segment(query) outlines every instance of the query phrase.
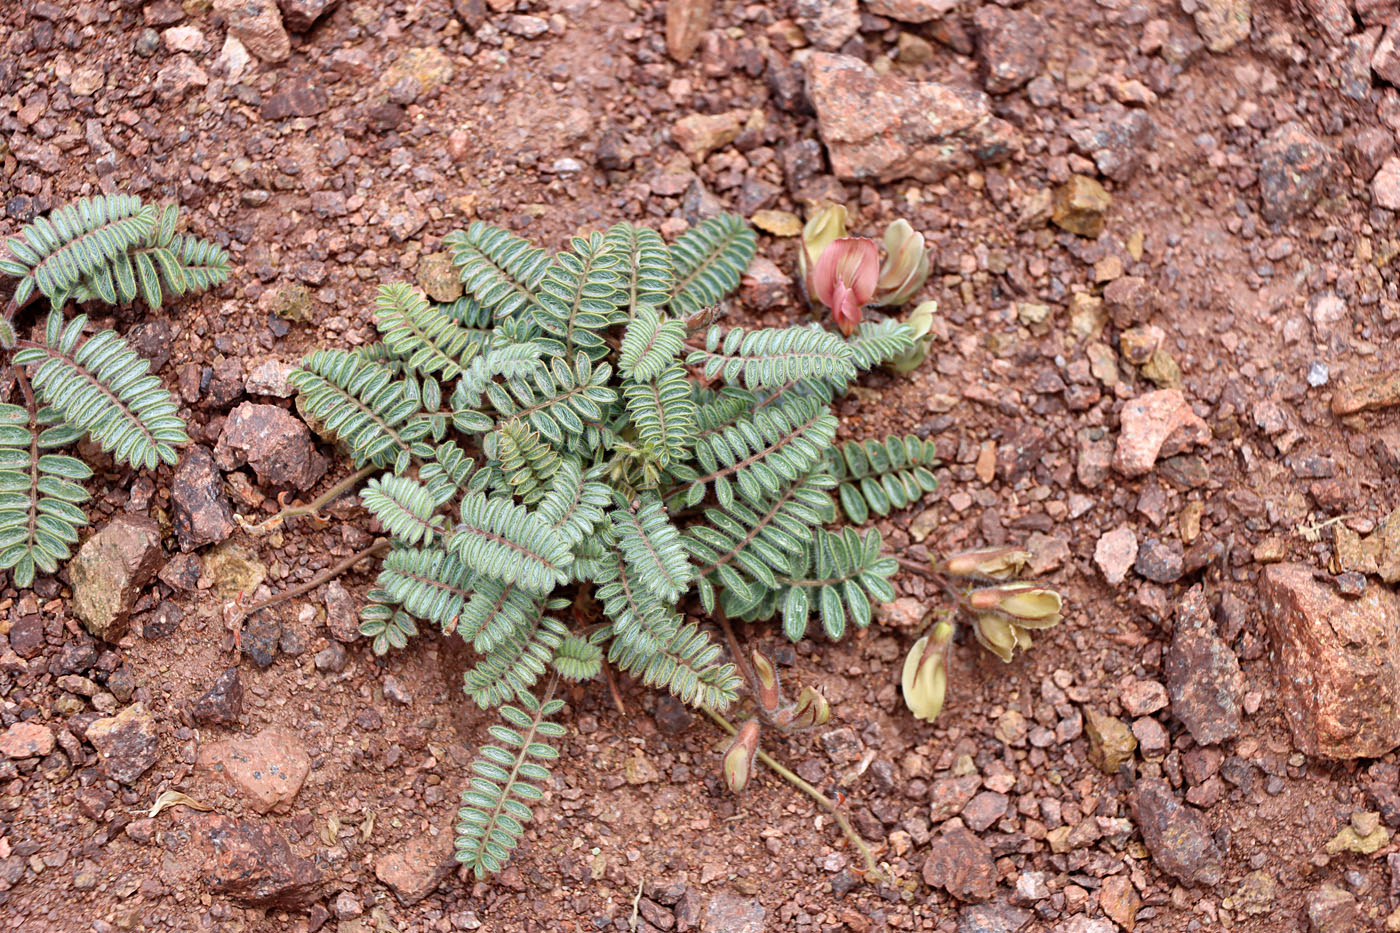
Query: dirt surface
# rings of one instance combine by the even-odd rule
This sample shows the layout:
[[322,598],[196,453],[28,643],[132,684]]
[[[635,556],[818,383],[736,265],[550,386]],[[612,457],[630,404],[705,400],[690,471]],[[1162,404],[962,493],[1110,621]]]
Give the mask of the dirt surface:
[[[1358,811],[1397,819],[1395,758],[1335,760],[1300,753],[1278,690],[1257,585],[1262,565],[1288,559],[1328,571],[1336,525],[1367,533],[1395,506],[1395,401],[1342,420],[1330,410],[1336,388],[1396,368],[1395,214],[1380,207],[1400,96],[1370,70],[1370,51],[1395,8],[1254,6],[1248,35],[1220,40],[1246,4],[1208,4],[1194,17],[1172,5],[1122,0],[1032,0],[1018,12],[967,2],[938,21],[902,25],[864,10],[838,49],[912,80],[999,91],[990,105],[1020,139],[1011,159],[926,182],[857,183],[828,175],[802,85],[800,19],[815,7],[851,22],[855,3],[716,4],[709,33],[687,65],[666,56],[663,4],[598,0],[364,2],[345,0],[291,40],[290,57],[230,76],[225,3],[122,2],[5,4],[0,11],[0,233],[78,195],[121,189],[185,205],[187,228],[228,245],[236,268],[228,286],[155,315],[125,311],[109,321],[121,329],[168,319],[171,337],[148,340],[201,445],[214,449],[237,403],[292,404],[242,387],[266,360],[293,362],[312,345],[370,341],[374,286],[414,272],[446,233],[480,217],[557,248],[570,234],[628,218],[674,234],[714,208],[803,210],[807,200],[842,198],[867,236],[901,215],[930,238],[941,319],[929,361],[908,379],[875,374],[837,404],[844,438],[914,432],[939,444],[941,489],[879,525],[889,548],[917,560],[947,548],[1030,540],[1045,577],[1069,597],[1067,620],[1009,666],[960,637],[946,709],[934,727],[913,721],[897,695],[898,669],[922,613],[905,607],[841,645],[803,643],[783,653],[774,627],[747,627],[755,643],[779,648],[789,678],[819,685],[835,711],[826,734],[769,742],[769,750],[843,803],[862,835],[880,843],[892,884],[869,884],[830,818],[768,773],[737,800],[718,781],[718,731],[629,682],[622,716],[601,684],[572,690],[561,764],[516,861],[488,883],[439,872],[482,721],[458,689],[469,650],[429,632],[407,652],[376,660],[362,639],[339,649],[326,624],[344,598],[323,588],[241,631],[208,563],[198,584],[170,529],[170,473],[99,475],[94,526],[120,511],[151,515],[166,525],[166,569],[140,599],[119,644],[97,643],[68,612],[65,574],[0,601],[0,724],[45,723],[60,747],[0,762],[0,921],[21,930],[717,930],[1380,930],[1396,905],[1388,837],[1369,853],[1325,850]],[[232,535],[266,570],[263,594],[297,584],[370,542],[361,513],[345,504],[266,538]],[[255,906],[216,887],[229,866],[205,861],[228,816],[278,831],[289,874],[316,872],[298,906]],[[1174,385],[1211,430],[1211,439],[1131,478],[1110,467],[1128,400]],[[279,756],[305,749],[305,783],[289,798],[244,794],[206,760],[214,743],[263,736]],[[137,701],[149,715],[156,762],[125,785],[112,780],[88,725]],[[1099,177],[1112,199],[1103,236],[1091,240],[1047,223],[1049,194],[1076,173]],[[743,109],[765,119],[697,163],[671,140],[676,119]],[[1077,119],[1124,118],[1119,100],[1149,124],[1101,159],[1075,135]],[[277,490],[246,468],[223,473],[235,510],[253,520],[275,511]],[[1153,701],[1197,659],[1217,676],[1203,709]],[[197,724],[189,709],[232,666],[239,670],[241,710]],[[1115,584],[1094,559],[1102,537],[1126,527],[1138,551]],[[731,320],[781,322],[805,316],[793,288],[785,305],[760,312],[740,295]],[[794,272],[794,240],[761,237],[760,254]],[[900,593],[933,608],[941,597],[919,577],[900,575]],[[172,788],[216,810],[149,809]],[[1131,727],[1140,747],[1115,768],[1113,738]],[[1156,818],[1193,851],[1177,851],[1145,827]],[[357,607],[370,581],[361,571],[341,580]],[[1025,25],[1009,15],[1040,17],[1043,55]],[[1204,626],[1199,653],[1181,628]],[[317,489],[348,472],[338,460]],[[1192,735],[1225,733],[1206,749]]]

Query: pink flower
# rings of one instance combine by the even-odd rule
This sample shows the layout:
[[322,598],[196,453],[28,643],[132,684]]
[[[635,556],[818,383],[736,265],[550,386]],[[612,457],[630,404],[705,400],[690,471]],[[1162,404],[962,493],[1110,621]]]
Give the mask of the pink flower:
[[850,336],[855,330],[861,318],[862,307],[872,299],[879,276],[880,264],[879,252],[874,240],[860,237],[843,237],[835,240],[823,250],[812,274],[813,296],[832,311],[834,320],[845,335]]

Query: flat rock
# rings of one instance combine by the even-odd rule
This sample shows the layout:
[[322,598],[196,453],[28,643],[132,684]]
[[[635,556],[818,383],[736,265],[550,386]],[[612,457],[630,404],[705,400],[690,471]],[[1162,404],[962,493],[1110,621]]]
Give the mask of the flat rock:
[[198,725],[225,725],[237,722],[242,710],[243,691],[239,671],[235,666],[227,669],[215,680],[213,684],[190,704],[190,717]]
[[122,784],[132,785],[150,768],[156,763],[158,756],[158,742],[154,719],[140,702],[131,705],[115,716],[100,718],[89,724],[85,736],[98,752],[104,770],[108,776]]
[[1020,148],[1019,135],[1009,123],[991,115],[989,98],[983,93],[932,82],[909,82],[894,74],[878,75],[868,64],[851,56],[816,51],[807,60],[807,91],[818,117],[819,130],[829,154],[833,172],[843,180],[891,181],[903,178],[931,182],[976,166],[1004,161]]
[[958,815],[983,785],[980,774],[973,773],[950,777],[938,778],[929,787],[930,809],[930,821],[937,824]]
[[765,933],[766,929],[766,910],[756,898],[744,897],[728,892],[719,892],[710,898],[705,910],[703,929],[708,933]]
[[361,638],[358,615],[354,599],[338,580],[333,580],[327,585],[325,599],[327,626],[333,638],[344,643],[351,643]]
[[1333,396],[1331,404],[1332,411],[1339,415],[1353,414],[1361,411],[1386,408],[1400,404],[1400,372],[1387,372],[1373,378],[1359,381],[1339,388]]
[[304,491],[314,485],[327,470],[327,461],[316,452],[310,431],[304,423],[278,406],[246,402],[233,410],[227,419],[214,451],[215,461],[225,472],[249,464],[264,484],[289,487]]
[[1265,566],[1260,575],[1260,602],[1270,639],[1281,708],[1289,724],[1296,747],[1305,754],[1337,759],[1380,757],[1400,744],[1400,717],[1394,713],[1400,706],[1400,599],[1383,586],[1370,586],[1355,600],[1343,599],[1331,586],[1316,579],[1312,568],[1301,564],[1281,563]]
[[1074,122],[1069,129],[1069,136],[1077,150],[1093,160],[1100,173],[1117,182],[1127,182],[1137,175],[1152,150],[1156,135],[1156,125],[1145,110],[1120,107],[1111,108]]
[[444,834],[437,837],[427,835],[416,837],[400,850],[382,855],[375,862],[375,873],[379,880],[390,888],[401,903],[407,906],[417,903],[427,896],[449,875],[456,864],[452,851],[450,835]]
[[1400,210],[1400,158],[1390,156],[1384,160],[1372,179],[1371,186],[1373,200],[1378,206],[1393,211]]
[[290,39],[284,26],[276,0],[214,0],[213,9],[224,17],[229,35],[238,40],[252,55],[265,62],[274,63],[285,61],[290,56]]
[[1136,535],[1130,526],[1124,525],[1101,536],[1096,544],[1094,559],[1109,585],[1117,585],[1124,580],[1129,569],[1133,568],[1138,552],[1138,544]]
[[1159,456],[1172,456],[1211,439],[1210,427],[1192,410],[1179,389],[1159,389],[1125,403],[1120,418],[1120,431],[1112,467],[1124,476],[1136,477],[1150,473]]
[[273,824],[251,820],[239,820],[227,815],[202,816],[199,825],[199,845],[207,853],[201,876],[214,893],[227,896],[247,906],[264,908],[304,906],[320,898],[322,873],[311,860],[295,854],[280,831]]
[[1241,707],[1245,684],[1237,657],[1227,644],[1216,635],[1216,626],[1206,602],[1202,586],[1198,584],[1186,592],[1177,603],[1173,638],[1163,663],[1173,715],[1186,726],[1198,744],[1205,746],[1218,744],[1239,734],[1242,727]]
[[1134,821],[1138,827],[1157,867],[1186,885],[1213,887],[1223,879],[1222,854],[1204,821],[1194,809],[1181,803],[1164,779],[1143,777],[1138,779],[1130,796],[1130,805]]
[[55,736],[51,728],[41,723],[30,721],[21,721],[11,724],[0,737],[0,756],[11,759],[42,757],[53,751],[56,744]]
[[728,145],[738,138],[751,114],[749,110],[737,109],[718,114],[693,114],[680,118],[672,127],[672,139],[681,150],[695,162],[703,162],[709,154]]
[[1256,156],[1259,163],[1258,175],[1261,199],[1261,215],[1271,223],[1280,223],[1295,219],[1308,212],[1321,197],[1325,185],[1332,176],[1336,161],[1330,148],[1300,122],[1290,122],[1279,127],[1257,145]]
[[74,592],[69,606],[92,635],[115,643],[126,633],[131,610],[140,591],[151,582],[162,563],[160,527],[155,520],[144,515],[122,514],[116,516],[85,542],[67,568]]
[[958,914],[957,933],[1019,933],[1027,928],[1033,918],[1030,911],[1002,902],[969,905]]
[[440,251],[423,255],[419,261],[416,272],[417,283],[433,301],[444,303],[454,302],[463,295],[463,284],[452,261],[450,251]]
[[796,0],[794,11],[795,18],[811,43],[820,49],[833,51],[840,48],[857,33],[860,27],[860,16],[857,0]]
[[1390,84],[1400,86],[1400,18],[1387,27],[1384,34],[1374,49],[1371,60],[1371,66],[1377,75]]
[[264,120],[276,121],[294,117],[307,118],[317,116],[329,109],[330,104],[329,93],[325,88],[305,78],[294,78],[278,86],[279,90],[264,101],[261,113]]
[[884,16],[905,23],[925,23],[942,17],[957,7],[957,0],[864,0],[864,6],[867,11],[878,16]]
[[200,752],[200,765],[214,773],[224,775],[239,787],[256,812],[263,814],[275,811],[284,812],[298,793],[310,770],[310,759],[299,739],[288,731],[273,726],[249,737],[221,741],[205,746]]
[[964,901],[977,901],[989,899],[995,891],[997,879],[997,869],[990,850],[986,843],[964,826],[954,825],[930,842],[929,853],[922,867],[922,875],[925,882],[932,887],[942,888],[955,898]]
[[224,489],[222,477],[209,449],[202,445],[191,445],[183,454],[172,480],[173,525],[181,551],[190,551],[202,546],[220,543],[231,535],[235,528],[231,504]]
[[1308,893],[1306,904],[1309,933],[1349,933],[1373,927],[1365,918],[1365,914],[1355,896],[1346,890],[1329,883],[1325,883]]

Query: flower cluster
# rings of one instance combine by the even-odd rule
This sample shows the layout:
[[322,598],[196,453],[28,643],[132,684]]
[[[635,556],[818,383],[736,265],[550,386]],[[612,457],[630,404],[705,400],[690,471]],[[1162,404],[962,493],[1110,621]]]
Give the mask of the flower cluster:
[[868,238],[847,235],[848,213],[842,205],[829,205],[814,213],[803,228],[799,264],[808,299],[829,308],[838,327],[847,337],[854,333],[866,305],[897,306],[908,302],[928,278],[930,269],[924,237],[903,219],[896,220],[886,231],[884,241],[886,257],[882,266],[876,242]]

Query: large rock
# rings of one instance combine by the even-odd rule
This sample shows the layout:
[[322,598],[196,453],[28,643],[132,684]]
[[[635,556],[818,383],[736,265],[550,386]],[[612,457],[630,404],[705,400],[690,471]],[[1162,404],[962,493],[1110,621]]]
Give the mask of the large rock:
[[115,517],[84,543],[68,567],[73,593],[70,605],[73,612],[93,635],[115,643],[126,633],[131,609],[141,589],[151,582],[162,563],[160,527],[154,519],[142,515],[124,514]]
[[1223,879],[1222,854],[1208,828],[1195,809],[1181,803],[1166,782],[1159,778],[1139,778],[1129,799],[1132,815],[1158,868],[1187,885],[1215,886]]
[[283,812],[288,808],[303,784],[310,770],[310,759],[301,742],[289,732],[276,728],[268,728],[254,736],[218,742],[204,747],[199,756],[200,765],[217,774],[224,775],[238,786],[256,812],[264,814],[274,811]]
[[382,855],[375,862],[375,872],[380,881],[388,886],[403,905],[411,906],[429,895],[452,870],[456,863],[451,848],[449,835],[444,834],[437,837],[423,836],[416,837],[400,850]]
[[204,816],[200,822],[199,842],[207,854],[201,876],[215,893],[228,896],[245,905],[264,908],[304,906],[319,898],[322,873],[311,860],[296,855],[276,827],[267,823],[239,820],[226,815]]
[[265,62],[274,63],[284,61],[290,56],[290,40],[282,21],[282,17],[275,0],[214,0],[214,11],[223,15],[228,29],[228,34],[239,41],[252,55]]
[[214,457],[220,468],[228,471],[247,464],[253,468],[261,482],[277,486],[289,486],[304,491],[315,484],[326,471],[328,464],[315,450],[311,434],[305,423],[277,406],[245,402],[234,409],[227,419],[214,451]]
[[1203,746],[1218,744],[1239,734],[1242,725],[1241,708],[1244,680],[1237,658],[1231,648],[1215,634],[1216,625],[1205,600],[1202,586],[1198,584],[1190,589],[1178,602],[1173,640],[1165,658],[1164,667],[1173,715],[1186,726],[1197,743]]
[[1164,389],[1147,393],[1126,403],[1120,415],[1121,428],[1113,461],[1113,468],[1126,477],[1141,476],[1151,471],[1159,456],[1171,456],[1208,441],[1211,436],[1211,429],[1191,408],[1178,389]]
[[1260,576],[1260,599],[1270,639],[1281,705],[1292,731],[1295,745],[1306,754],[1338,759],[1380,757],[1400,744],[1400,599],[1381,585],[1369,586],[1358,600],[1342,599],[1332,586],[1317,579],[1311,566],[1283,563],[1266,566]]
[[131,705],[116,716],[97,719],[90,723],[85,734],[100,756],[103,768],[109,777],[123,784],[133,785],[158,759],[158,742],[154,720],[140,702]]
[[312,28],[315,22],[339,4],[339,0],[278,0],[285,28],[294,32],[303,32]]
[[1021,146],[1017,132],[1008,123],[991,115],[988,96],[980,92],[929,82],[909,82],[891,73],[880,77],[868,64],[852,56],[815,52],[807,60],[807,92],[818,116],[819,131],[827,146],[833,171],[841,179],[885,182],[903,178],[935,182],[953,172],[1008,159]]
[[1256,153],[1259,163],[1258,176],[1261,199],[1261,213],[1265,220],[1274,223],[1293,220],[1309,211],[1322,195],[1325,184],[1331,178],[1335,163],[1331,149],[1299,122],[1291,122],[1281,126],[1259,143]]
[[172,480],[173,525],[181,551],[190,551],[205,545],[220,543],[231,535],[235,527],[231,505],[223,487],[222,477],[208,448],[201,445],[192,445],[184,454]]

